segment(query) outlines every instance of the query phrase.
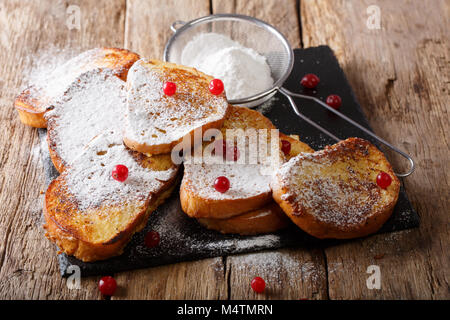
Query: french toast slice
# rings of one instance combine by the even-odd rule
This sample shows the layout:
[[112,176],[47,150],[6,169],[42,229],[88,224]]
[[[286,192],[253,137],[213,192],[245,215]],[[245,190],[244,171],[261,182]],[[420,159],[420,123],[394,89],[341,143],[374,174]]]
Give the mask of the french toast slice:
[[[133,234],[141,229],[146,223],[151,212],[169,196],[175,185],[178,166],[173,164],[170,154],[160,155],[149,157],[128,149],[123,143],[121,132],[108,131],[92,140],[83,153],[69,164],[59,177],[50,183],[45,195],[44,213],[48,238],[55,242],[63,252],[74,256],[83,261],[92,261],[101,260],[121,254],[122,250]],[[128,178],[123,182],[115,181],[112,176],[112,169],[119,164],[125,165],[128,169]]]
[[[205,143],[203,147],[203,162],[197,163],[195,154],[184,162],[184,174],[180,190],[180,198],[183,211],[191,217],[198,218],[223,219],[259,209],[273,201],[271,193],[270,183],[273,166],[277,164],[271,160],[285,161],[283,155],[259,152],[257,161],[250,162],[251,156],[247,156],[242,162],[240,157],[237,161],[229,161],[223,162],[222,156],[212,155],[206,151],[210,144]],[[269,133],[276,128],[271,121],[258,112],[244,107],[230,106],[230,110],[221,130],[223,139],[227,144],[234,139],[229,136],[230,130],[237,130],[242,129],[247,139],[243,150],[247,153],[250,142],[256,132],[260,129],[268,131],[266,145],[272,145],[273,136]],[[230,182],[230,189],[223,194],[214,189],[214,180],[220,176],[226,176]],[[282,135],[281,138],[290,139],[291,144],[296,144],[295,148],[302,149],[306,152],[314,151],[306,145],[292,138]],[[276,135],[275,144],[279,145],[280,136]]]
[[[376,232],[390,216],[398,199],[400,184],[384,154],[368,141],[358,138],[350,138],[311,154],[300,154],[281,166],[274,176],[272,182],[273,196],[275,200],[296,225],[306,232],[315,237],[323,239],[327,238],[346,239],[360,237]],[[381,171],[386,172],[392,179],[391,184],[385,189],[380,188],[376,182],[376,177]]]
[[45,80],[40,83],[33,84],[16,97],[14,104],[22,123],[35,127],[41,128],[45,128],[47,124],[43,115],[56,99],[60,98],[76,78],[81,74],[92,69],[101,68],[108,68],[112,70],[114,74],[125,81],[127,77],[128,70],[135,61],[139,59],[139,55],[128,50],[116,48],[96,48],[84,52],[63,64],[47,75]]
[[[212,128],[220,128],[227,114],[228,106],[225,94],[213,95],[209,90],[209,83],[213,78],[192,68],[156,60],[147,60],[141,59],[131,67],[127,81],[128,103],[124,139],[125,144],[133,150],[148,154],[158,154],[170,152],[174,146],[181,142],[185,138],[191,137],[196,129],[205,131]],[[164,94],[163,87],[165,82],[173,82],[176,86],[176,91],[174,95],[168,96]]]
[[82,74],[74,80],[62,97],[56,101],[52,108],[45,113],[44,117],[47,121],[47,140],[51,159],[56,169],[60,172],[64,171],[65,166],[83,152],[84,148],[93,138],[110,129],[123,128],[123,122],[126,106],[126,97],[125,82],[116,77],[110,69],[92,69]]
[[256,234],[272,233],[282,229],[288,226],[290,222],[289,220],[280,207],[273,201],[262,208],[225,219],[220,219],[200,218],[196,220],[208,229],[218,231],[224,234],[257,235]]

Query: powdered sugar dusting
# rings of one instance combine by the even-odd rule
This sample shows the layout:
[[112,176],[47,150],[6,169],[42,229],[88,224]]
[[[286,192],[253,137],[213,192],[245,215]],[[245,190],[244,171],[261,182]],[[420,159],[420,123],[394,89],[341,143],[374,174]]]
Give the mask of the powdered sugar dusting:
[[97,67],[97,61],[106,54],[103,49],[97,48],[96,49],[88,50],[60,65],[51,72],[42,72],[45,70],[36,70],[41,74],[32,80],[32,84],[29,88],[29,94],[35,97],[39,97],[39,102],[42,103],[41,108],[43,110],[47,109],[54,101],[61,97],[67,89],[80,74]]
[[[183,183],[188,184],[188,188],[194,193],[199,196],[206,199],[214,199],[218,200],[229,199],[234,199],[251,197],[266,193],[270,193],[271,190],[269,186],[270,176],[261,174],[260,169],[258,165],[244,164],[229,164],[215,165],[203,164],[201,165],[186,165],[183,179]],[[220,176],[224,176],[228,178],[230,182],[230,189],[224,193],[217,192],[214,188],[214,180]]]
[[[182,138],[195,129],[199,128],[208,123],[219,120],[225,116],[228,104],[224,96],[215,96],[210,93],[202,78],[193,73],[179,70],[175,72],[161,67],[153,67],[152,63],[141,59],[134,64],[129,71],[127,83],[128,93],[128,100],[126,130],[125,136],[129,139],[144,144],[151,145],[168,144]],[[167,80],[176,83],[177,89],[175,96],[166,96],[163,91],[163,85]]]
[[[238,149],[241,155],[237,161],[229,160],[224,162],[223,155],[218,155],[207,152],[213,148],[206,147],[201,155],[187,155],[184,164],[185,169],[183,179],[182,186],[197,196],[204,199],[221,200],[244,199],[271,193],[270,183],[272,175],[275,169],[283,159],[279,149],[271,150],[271,141],[276,141],[271,134],[269,138],[260,136],[257,131],[247,130],[246,135],[245,144],[241,142],[242,147]],[[230,182],[230,187],[224,194],[215,190],[214,185],[215,179],[220,176],[225,176]],[[256,147],[251,147],[249,141],[262,141],[260,142],[255,142]],[[200,156],[202,156],[203,163],[196,162]],[[232,142],[226,140],[227,145],[232,145]],[[265,143],[269,143],[268,147]]]
[[[177,169],[175,166],[163,171],[157,171],[145,168],[133,157],[133,153],[124,146],[122,140],[122,135],[120,131],[110,131],[95,138],[89,145],[85,152],[73,161],[70,166],[70,169],[65,172],[67,180],[68,191],[77,199],[78,207],[81,210],[107,204],[115,204],[123,202],[144,201],[149,197],[149,194],[156,192],[162,187],[165,181],[168,181],[176,175]],[[128,179],[123,182],[119,182],[113,179],[111,173],[115,165],[120,164],[127,166],[129,172]]]
[[156,230],[161,236],[161,241],[158,249],[166,256],[176,256],[190,252],[207,252],[212,253],[216,256],[230,252],[242,252],[259,250],[276,247],[281,245],[281,237],[277,234],[270,234],[258,236],[246,236],[248,237],[222,235],[214,231],[206,230],[194,219],[189,218],[182,212],[180,202],[176,199],[169,200],[154,213],[150,216],[149,226],[150,230]]
[[48,45],[44,50],[40,50],[37,52],[26,56],[26,64],[30,66],[28,70],[22,74],[22,90],[30,86],[36,86],[45,83],[54,70],[63,65],[74,56],[78,52],[74,52],[73,49],[63,48],[59,48],[53,45]]
[[[367,172],[360,172],[359,168],[351,166],[345,156],[331,147],[311,154],[302,154],[293,158],[281,167],[276,174],[273,184],[274,188],[285,188],[289,191],[282,196],[282,200],[289,202],[293,207],[298,209],[302,208],[313,214],[318,220],[338,227],[345,228],[362,224],[379,207],[385,202],[393,201],[392,197],[384,190],[379,189],[374,181],[370,180]],[[378,194],[383,193],[383,197]],[[301,211],[295,213],[301,214]]]
[[125,84],[122,80],[113,75],[111,70],[107,69],[94,69],[83,74],[74,81],[61,99],[54,104],[54,109],[49,111],[45,114],[48,124],[48,134],[52,143],[52,147],[60,157],[64,163],[69,163],[81,153],[88,142],[100,134],[109,129],[116,129],[120,130],[123,126],[123,118],[125,113],[126,103],[126,93],[124,88]]

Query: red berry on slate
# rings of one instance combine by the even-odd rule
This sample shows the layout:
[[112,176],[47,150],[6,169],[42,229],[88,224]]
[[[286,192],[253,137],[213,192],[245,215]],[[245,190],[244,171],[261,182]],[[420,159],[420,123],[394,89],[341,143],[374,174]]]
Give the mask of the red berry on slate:
[[392,180],[391,176],[385,172],[381,171],[377,176],[376,180],[377,184],[380,188],[385,189],[391,184]]
[[128,169],[126,166],[122,165],[116,165],[113,170],[112,173],[112,177],[116,180],[122,182],[123,182],[127,179],[128,175]]
[[221,176],[217,178],[216,179],[214,183],[214,188],[219,192],[223,193],[227,191],[230,187],[230,183],[228,179],[225,176]]
[[291,150],[291,143],[289,141],[285,140],[281,140],[282,145],[281,148],[281,149],[285,155],[289,155],[289,154]]
[[160,236],[158,232],[156,231],[151,231],[147,233],[144,240],[145,244],[148,248],[153,248],[159,245],[160,240]]
[[301,80],[300,84],[307,88],[312,89],[316,87],[320,81],[319,77],[318,77],[314,74],[306,74]]
[[223,82],[219,79],[214,79],[210,82],[209,87],[210,92],[214,95],[218,95],[221,94],[224,90],[224,86]]
[[110,276],[104,276],[106,277],[102,277],[99,281],[98,286],[101,293],[106,296],[113,296],[116,290],[117,286],[117,284],[114,278]]
[[163,90],[165,94],[165,95],[170,96],[174,95],[176,91],[176,84],[172,82],[165,82],[163,86]]
[[253,290],[257,293],[262,293],[264,290],[266,285],[264,280],[260,277],[255,277],[251,282],[251,286]]
[[332,94],[327,97],[326,102],[329,106],[335,109],[338,109],[342,104],[342,100],[340,96]]

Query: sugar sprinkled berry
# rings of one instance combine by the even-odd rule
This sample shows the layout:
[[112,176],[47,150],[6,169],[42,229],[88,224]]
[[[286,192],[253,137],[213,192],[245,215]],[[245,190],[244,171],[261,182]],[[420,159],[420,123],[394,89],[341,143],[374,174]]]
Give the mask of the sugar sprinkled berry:
[[128,177],[128,168],[124,165],[118,164],[120,165],[116,165],[112,171],[112,177],[116,180],[120,182],[124,182]]
[[158,232],[156,231],[149,231],[145,236],[144,242],[145,242],[146,247],[151,248],[153,248],[159,245],[160,240],[160,236]]

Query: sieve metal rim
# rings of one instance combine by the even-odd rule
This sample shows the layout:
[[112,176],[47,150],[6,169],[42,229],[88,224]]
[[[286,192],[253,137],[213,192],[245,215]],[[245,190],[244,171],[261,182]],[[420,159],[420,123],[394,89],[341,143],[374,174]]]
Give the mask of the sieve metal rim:
[[229,104],[244,104],[256,101],[279,90],[292,71],[294,63],[294,55],[293,50],[285,36],[277,29],[271,25],[263,21],[253,17],[237,14],[214,14],[195,19],[185,23],[181,21],[176,21],[177,24],[182,24],[181,28],[175,29],[174,34],[170,37],[165,46],[163,56],[164,61],[168,62],[170,48],[180,34],[192,27],[200,23],[216,20],[224,20],[228,19],[230,20],[250,22],[255,24],[270,32],[279,39],[282,44],[284,49],[288,56],[287,63],[287,69],[275,82],[271,88],[254,95],[240,99],[229,100]]

